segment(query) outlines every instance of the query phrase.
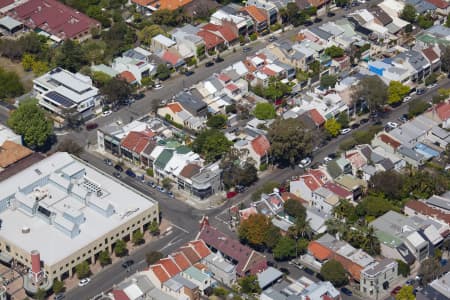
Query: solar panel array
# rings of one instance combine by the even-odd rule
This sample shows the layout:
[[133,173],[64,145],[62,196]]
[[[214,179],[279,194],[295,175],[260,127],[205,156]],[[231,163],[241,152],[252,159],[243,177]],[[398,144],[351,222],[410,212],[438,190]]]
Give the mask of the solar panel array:
[[54,91],[51,91],[47,93],[44,96],[67,108],[73,106],[75,103],[68,98]]

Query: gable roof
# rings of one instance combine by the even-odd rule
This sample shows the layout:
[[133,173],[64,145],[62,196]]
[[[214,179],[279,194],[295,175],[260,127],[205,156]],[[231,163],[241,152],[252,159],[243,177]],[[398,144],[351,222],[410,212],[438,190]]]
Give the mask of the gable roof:
[[114,299],[115,300],[130,300],[130,299],[123,290],[113,290],[112,292]]
[[309,114],[311,117],[316,126],[320,126],[325,123],[326,120],[325,119],[317,110],[318,109],[311,109],[309,112]]
[[172,10],[172,11],[184,6],[192,2],[192,0],[132,0],[132,2],[141,6],[145,6],[152,5],[153,7],[157,7],[159,10],[163,9]]
[[429,3],[437,7],[437,8],[444,9],[448,8],[450,4],[448,2],[441,0],[425,0]]
[[237,261],[236,271],[240,276],[244,276],[247,271],[263,271],[267,266],[267,261],[265,257],[259,253],[258,253],[236,240],[231,238],[210,225],[204,225],[199,234],[197,239],[202,239],[208,246],[218,250],[225,255]]
[[200,172],[201,168],[199,165],[190,163],[192,164],[187,164],[182,170],[180,173],[181,176],[186,178],[190,178],[194,176],[196,174]]
[[205,43],[206,48],[209,49],[213,48],[225,42],[224,41],[221,37],[220,37],[207,30],[201,30],[196,34],[201,37]]
[[179,63],[181,59],[180,56],[175,53],[169,51],[165,51],[162,56],[161,59],[171,64],[171,65],[175,66]]
[[400,147],[401,143],[395,140],[386,134],[382,133],[379,136],[380,140],[384,143],[389,145],[395,149],[398,149],[396,148]]
[[132,131],[128,133],[128,135],[122,141],[120,146],[132,152],[134,152],[140,154],[145,148],[149,142],[150,138],[154,136],[154,134],[152,131],[148,131],[140,132]]
[[233,31],[228,24],[218,25],[209,23],[202,27],[203,30],[207,30],[213,32],[218,32],[221,34],[221,38],[228,42],[232,42],[238,38],[238,34]]
[[162,283],[170,279],[171,277],[162,266],[163,265],[156,264],[158,265],[154,265],[150,266],[150,269],[158,279],[161,283]]
[[211,254],[211,252],[203,240],[197,240],[195,241],[191,241],[190,243],[194,248],[197,254],[199,254],[201,258],[204,258]]
[[179,103],[173,102],[175,103],[171,103],[167,104],[167,106],[173,113],[177,113],[182,111],[183,110],[181,106],[180,107]]
[[311,241],[308,245],[308,251],[317,259],[321,260],[322,261],[331,258],[333,253],[331,250],[326,247],[315,241]]
[[195,264],[196,262],[200,261],[201,258],[199,254],[195,251],[193,246],[187,245],[185,246],[180,248],[180,250],[185,256],[189,261],[191,264]]
[[422,50],[423,53],[432,64],[434,61],[439,59],[439,57],[437,53],[436,53],[432,47],[430,47]]
[[435,109],[438,116],[442,121],[444,121],[450,118],[450,103],[441,103],[437,105],[436,105]]
[[181,272],[181,270],[175,263],[171,258],[163,258],[158,261],[157,264],[161,265],[170,277],[172,277]]
[[270,148],[270,143],[268,139],[263,135],[259,135],[259,136],[251,141],[251,145],[254,151],[261,157],[262,157],[267,154]]
[[337,195],[340,198],[347,199],[345,198],[352,197],[353,193],[344,188],[332,182],[328,182],[323,185],[324,189],[325,188]]
[[125,70],[126,71],[121,72],[119,75],[120,78],[124,80],[128,83],[130,84],[131,83],[135,82],[136,80],[135,76],[129,71]]
[[7,140],[0,147],[0,168],[5,168],[26,157],[32,154],[34,152],[33,151],[19,144],[17,144],[11,141]]
[[249,15],[259,23],[266,21],[267,21],[267,16],[258,8],[254,5],[250,5],[243,8],[242,11],[246,11]]
[[184,270],[190,267],[191,265],[190,261],[187,258],[182,251],[177,253],[173,254],[172,257],[175,262],[180,269],[183,270]]

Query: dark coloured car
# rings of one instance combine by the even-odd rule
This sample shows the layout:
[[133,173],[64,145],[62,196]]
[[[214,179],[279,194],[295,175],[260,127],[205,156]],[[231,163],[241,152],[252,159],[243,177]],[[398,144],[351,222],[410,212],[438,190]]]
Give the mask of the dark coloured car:
[[308,26],[306,27],[313,25],[313,22],[311,21],[306,21],[304,24],[304,26]]
[[134,100],[137,100],[135,101],[143,99],[145,96],[145,94],[144,93],[141,93],[134,95]]
[[123,172],[123,170],[122,166],[118,165],[115,165],[114,167],[117,171],[122,172]]
[[88,131],[93,130],[97,128],[98,128],[98,124],[96,123],[88,123],[87,125],[86,123],[86,128]]
[[121,178],[121,174],[119,172],[115,172],[114,171],[113,176],[117,178]]
[[333,12],[328,12],[327,15],[329,17],[334,17],[335,15],[335,13]]
[[314,23],[318,23],[322,22],[322,19],[320,18],[315,18],[314,21]]
[[342,293],[348,296],[352,296],[353,295],[352,291],[345,287],[342,287],[341,290]]
[[269,40],[267,41],[272,42],[277,40],[277,38],[278,37],[272,36],[267,39]]
[[216,56],[215,62],[218,63],[225,61],[224,60],[222,57],[218,56],[217,58]]
[[123,264],[122,262],[122,267],[124,268],[128,268],[134,264],[134,260],[129,260],[125,261]]
[[174,198],[174,196],[173,192],[169,191],[167,193],[170,198]]
[[194,74],[194,71],[188,70],[184,72],[185,77],[186,76],[190,76]]
[[136,178],[136,174],[130,169],[127,169],[125,173],[126,173],[126,175],[130,176],[128,177]]
[[416,94],[419,95],[423,95],[425,93],[425,89],[423,88],[419,89],[417,89]]
[[210,61],[205,64],[206,67],[210,67],[214,65],[214,62],[212,61]]
[[58,293],[60,294],[56,294],[54,297],[54,300],[60,300],[65,299],[65,295],[62,293]]
[[149,182],[148,180],[147,185],[153,188],[156,188],[156,184],[154,182],[150,181]]
[[370,121],[368,120],[370,119],[364,118],[360,120],[360,124],[364,124]]
[[360,124],[359,123],[355,123],[351,125],[351,129],[356,129],[360,127]]
[[252,48],[250,47],[244,47],[243,50],[244,53],[251,51]]
[[398,286],[394,288],[391,292],[391,296],[395,297],[398,293],[402,287],[400,286]]

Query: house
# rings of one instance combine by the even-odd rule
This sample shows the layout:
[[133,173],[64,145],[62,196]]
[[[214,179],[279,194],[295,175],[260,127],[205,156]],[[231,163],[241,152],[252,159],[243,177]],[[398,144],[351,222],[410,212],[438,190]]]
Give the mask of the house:
[[197,36],[201,37],[204,41],[205,47],[208,52],[222,51],[224,49],[225,45],[225,40],[219,36],[209,31],[205,30],[201,30],[197,32]]
[[233,4],[229,4],[219,9],[210,16],[210,22],[217,25],[223,25],[224,23],[231,22],[236,26],[239,36],[247,36],[252,34],[255,30],[255,26],[252,18],[240,12],[241,8],[237,9],[233,9]]
[[390,153],[396,153],[399,148],[402,144],[400,142],[384,132],[379,132],[381,133],[376,134],[371,143],[373,147],[380,147],[386,151]]
[[[146,77],[153,76],[156,72],[156,65],[149,62],[148,57],[141,55],[137,55],[137,52],[134,53],[129,51],[124,52],[121,57],[114,58],[113,62],[111,67],[116,74],[122,74],[126,73],[131,74],[132,81],[130,79],[124,78],[130,83],[136,81],[136,83],[141,84],[141,80]],[[95,70],[95,67],[91,67]]]
[[109,294],[110,298],[114,300],[121,300],[142,299],[147,298],[170,300],[175,300],[178,299],[158,289],[150,280],[147,276],[141,273],[137,273],[126,279],[115,286]]
[[164,50],[166,51],[161,52],[160,55],[160,59],[166,63],[166,65],[170,66],[170,68],[178,69],[179,68],[185,64],[185,62],[181,56],[177,53],[174,51]]
[[249,136],[248,139],[244,139],[237,141],[234,145],[235,148],[239,150],[245,150],[241,152],[244,154],[241,158],[242,162],[250,158],[257,169],[261,169],[260,168],[262,164],[267,164],[269,159],[270,142],[268,141],[267,137],[261,134],[254,138]]
[[[275,3],[273,3],[277,1],[252,0],[248,0],[246,4],[247,6],[245,7],[253,6],[257,8],[264,16],[266,20],[268,25],[272,25],[278,22],[279,15],[278,12],[279,9]],[[254,19],[256,27],[258,27],[257,24],[258,23],[257,19],[262,20],[262,16],[257,16],[261,13],[256,12],[252,7],[251,9],[252,13],[247,13]],[[287,3],[284,5],[283,6],[287,6]],[[259,32],[261,31],[256,30]]]
[[269,21],[267,16],[261,9],[254,5],[250,5],[243,8],[242,11],[245,15],[247,15],[251,17],[255,25],[255,29],[257,33],[262,33],[268,30],[269,22],[268,24]]
[[311,299],[324,300],[341,300],[342,298],[338,290],[329,282],[319,281],[315,282],[304,276],[303,276],[296,280],[289,277],[280,281],[279,284],[271,286],[265,289],[260,296],[259,300],[289,300],[294,299],[307,300]]
[[176,47],[177,51],[184,60],[189,58],[194,57],[198,60],[204,56],[205,52],[205,43],[201,37],[196,34],[199,30],[198,28],[191,25],[192,24],[188,24],[180,28],[176,28],[172,31],[171,36],[176,42]]
[[339,204],[339,200],[340,200],[338,196],[328,189],[322,186],[312,192],[312,197],[311,206],[312,206],[318,209],[318,210],[328,214],[332,212],[335,207]]
[[421,14],[432,13],[436,10],[436,6],[431,2],[435,2],[433,1],[429,1],[411,0],[406,0],[405,3],[413,6],[418,14]]
[[[331,218],[331,214],[320,210],[314,207],[307,207],[306,212],[306,219],[308,222],[314,234],[322,234],[326,232],[327,228],[326,221]],[[293,225],[295,224],[291,224],[291,226]]]
[[151,141],[151,139],[156,135],[152,131],[148,130],[142,131],[130,131],[124,139],[120,143],[120,152],[122,157],[136,164],[141,164],[141,154]]
[[218,281],[227,286],[231,286],[235,283],[237,278],[236,275],[236,267],[233,263],[228,261],[220,252],[212,253],[204,259],[204,262],[208,268],[214,278]]
[[68,39],[76,40],[81,42],[91,37],[91,30],[95,28],[100,29],[100,22],[90,18],[84,14],[56,0],[32,0],[25,1],[7,13],[10,17],[20,22],[31,29],[46,33],[49,38],[56,42]]
[[366,296],[372,298],[377,295],[380,291],[389,290],[393,286],[393,282],[398,278],[398,262],[392,259],[387,258],[380,261],[374,263],[365,268],[361,271],[360,290],[361,293]]
[[445,231],[449,229],[450,223],[450,199],[442,196],[435,195],[424,201],[410,200],[405,205],[404,212],[406,216],[417,216],[423,219],[428,219],[444,224],[440,233],[440,235],[445,237],[449,233]]
[[12,35],[22,30],[24,26],[22,25],[24,24],[14,19],[9,16],[5,16],[1,18],[0,19],[0,27],[2,30],[4,32],[10,35]]
[[33,151],[19,144],[9,140],[5,140],[0,146],[0,172],[3,172],[7,168],[25,159],[33,154]]
[[159,34],[152,38],[150,47],[151,51],[155,52],[156,53],[162,53],[170,49],[175,47],[176,43],[177,42],[161,34]]
[[61,117],[74,116],[80,119],[84,119],[92,116],[95,112],[95,107],[100,104],[99,97],[99,90],[93,86],[91,78],[80,73],[73,73],[58,67],[33,80],[33,90],[37,93],[38,103],[41,107]]
[[311,169],[303,175],[296,180],[290,181],[290,192],[299,197],[307,201],[311,204],[313,200],[313,192],[325,184],[329,180],[326,174],[320,170],[313,170]]
[[[427,77],[431,72],[431,65],[426,58],[422,53],[414,50],[407,50],[409,51],[399,53],[393,58],[393,62],[398,65],[408,69],[413,73],[410,77],[411,81],[415,82],[423,79]],[[425,2],[424,0],[420,2]]]
[[131,4],[132,3],[136,6],[136,10],[141,13],[143,13],[149,16],[153,12],[157,10],[168,10],[173,11],[186,5],[192,2],[192,0],[181,0],[177,1],[169,0],[131,0]]
[[445,129],[449,129],[450,127],[450,103],[449,101],[445,101],[447,102],[440,103],[435,106],[434,109],[438,117],[442,123],[442,127]]
[[422,291],[418,292],[417,297],[416,299],[421,300],[428,300],[435,299],[442,300],[449,299],[450,297],[450,292],[448,287],[448,283],[450,280],[450,272],[445,273],[442,277],[434,279],[434,280],[425,287]]
[[423,33],[416,36],[416,45],[422,48],[430,47],[434,47],[435,45],[444,46],[448,45],[449,44],[447,39],[449,32],[450,34],[450,29],[446,27],[443,25],[435,25],[425,30]]
[[224,234],[217,229],[211,226],[206,221],[203,225],[197,237],[197,239],[203,240],[213,253],[219,253],[228,261],[233,263],[236,267],[236,274],[240,277],[246,276],[252,274],[254,275],[266,269],[267,267],[267,260],[265,256],[246,246]]
[[222,39],[226,43],[224,43],[226,47],[230,47],[231,46],[237,42],[239,37],[238,32],[238,28],[233,24],[235,23],[223,21],[222,25],[218,25],[210,23],[206,24],[202,26],[202,30],[205,30],[210,32]]
[[[440,70],[441,66],[440,54],[439,56],[440,51],[438,51],[435,49],[431,47],[428,47],[422,50],[422,54],[426,57],[428,61],[431,66],[431,72],[437,72]],[[443,2],[447,5],[450,5],[446,2]]]
[[349,191],[351,191],[353,198],[355,201],[359,199],[367,188],[367,183],[366,181],[347,174],[344,174],[334,179],[335,183],[345,189]]

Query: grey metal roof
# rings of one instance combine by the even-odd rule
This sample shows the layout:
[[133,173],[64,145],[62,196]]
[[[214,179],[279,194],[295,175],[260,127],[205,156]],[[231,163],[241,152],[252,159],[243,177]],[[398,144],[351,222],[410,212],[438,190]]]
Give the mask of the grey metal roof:
[[422,154],[418,153],[411,149],[403,146],[400,146],[397,150],[399,153],[414,160],[419,162],[425,158]]
[[0,19],[0,26],[4,27],[11,31],[12,30],[17,27],[22,25],[22,23],[16,20],[9,16],[6,16]]
[[270,288],[264,291],[263,292],[261,296],[263,296],[263,294],[266,299],[277,300],[286,300],[287,298],[285,295],[276,290],[272,288]]
[[215,89],[219,91],[223,89],[224,86],[222,84],[216,77],[212,76],[207,79],[204,81],[209,81],[214,87]]
[[389,170],[390,170],[394,169],[394,165],[390,159],[388,159],[386,158],[382,160],[378,163],[381,164],[386,171]]
[[404,60],[409,62],[413,68],[417,70],[417,71],[421,71],[428,63],[427,59],[419,52],[414,50],[410,50],[402,53],[399,53],[396,57]]
[[381,272],[385,271],[388,266],[389,268],[391,264],[395,262],[393,259],[387,258],[380,261],[370,265],[361,271],[364,273],[370,276],[374,276],[380,273]]
[[445,210],[450,211],[450,199],[440,196],[433,195],[435,196],[431,196],[428,200],[425,201],[427,204],[435,206]]
[[263,289],[267,287],[269,285],[276,281],[283,276],[283,273],[277,269],[276,269],[272,267],[268,267],[267,269],[262,272],[257,274],[257,277],[260,288]]
[[207,105],[207,104],[200,99],[193,95],[192,93],[182,92],[176,96],[176,99],[183,107],[185,109],[194,115],[197,115],[197,112],[203,109],[206,109]]
[[436,136],[442,139],[445,139],[449,137],[450,135],[450,133],[447,131],[443,129],[438,126],[434,126],[431,130],[432,133]]
[[446,27],[442,25],[435,25],[426,30],[426,32],[435,36],[443,38],[448,38],[446,37],[450,36],[450,28]]
[[317,27],[312,27],[308,29],[316,35],[325,40],[328,40],[333,35]]
[[133,49],[130,49],[126,51],[122,54],[122,56],[132,58],[137,60],[146,61],[147,59],[148,58],[144,55],[138,52]]

